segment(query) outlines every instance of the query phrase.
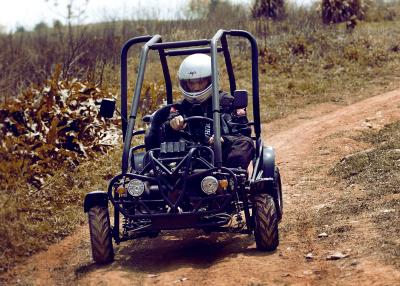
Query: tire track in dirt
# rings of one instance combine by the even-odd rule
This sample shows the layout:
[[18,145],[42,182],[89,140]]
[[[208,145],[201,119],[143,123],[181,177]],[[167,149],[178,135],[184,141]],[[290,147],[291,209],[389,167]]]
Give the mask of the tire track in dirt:
[[[10,282],[23,284],[46,285],[54,284],[105,285],[206,285],[230,285],[234,284],[253,285],[395,285],[400,281],[400,271],[380,260],[365,247],[377,234],[368,218],[364,218],[348,232],[338,235],[334,234],[325,239],[317,238],[318,233],[325,229],[351,224],[352,215],[344,216],[343,221],[326,222],[320,211],[339,201],[342,195],[340,188],[327,174],[333,164],[344,156],[364,147],[348,137],[350,133],[370,128],[379,128],[386,124],[400,119],[400,89],[344,107],[328,104],[311,107],[299,113],[263,126],[266,136],[265,143],[276,148],[278,163],[282,174],[284,197],[284,217],[280,226],[281,242],[278,250],[272,253],[260,253],[255,248],[254,237],[235,234],[213,234],[206,236],[199,231],[168,232],[156,239],[138,239],[116,247],[116,261],[108,266],[97,266],[91,261],[87,226],[82,227],[72,236],[55,245],[50,246],[48,251],[35,255],[24,264],[15,268],[9,276]],[[336,261],[326,261],[326,256],[332,251],[341,251],[349,253],[351,257]],[[306,253],[312,253],[314,259],[305,259]]]

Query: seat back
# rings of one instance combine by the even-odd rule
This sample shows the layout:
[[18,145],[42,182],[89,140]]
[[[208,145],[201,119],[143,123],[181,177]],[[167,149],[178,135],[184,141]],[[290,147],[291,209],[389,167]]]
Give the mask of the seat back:
[[161,129],[163,123],[168,120],[168,119],[170,112],[171,107],[175,105],[174,104],[170,104],[162,107],[151,115],[149,128],[146,130],[145,139],[144,139],[146,151],[150,150],[154,148],[158,148],[160,147],[161,135],[162,130]]

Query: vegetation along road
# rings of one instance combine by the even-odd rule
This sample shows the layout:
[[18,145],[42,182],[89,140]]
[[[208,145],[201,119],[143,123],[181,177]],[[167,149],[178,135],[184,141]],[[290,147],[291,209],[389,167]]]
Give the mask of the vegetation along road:
[[[46,251],[35,255],[8,273],[10,282],[26,285],[177,285],[391,285],[400,285],[399,244],[398,230],[399,192],[373,193],[372,183],[366,185],[340,179],[349,162],[353,162],[350,174],[355,177],[365,171],[361,166],[359,170],[353,158],[361,158],[380,148],[364,138],[369,134],[378,134],[400,120],[400,90],[395,90],[344,107],[328,103],[308,107],[285,118],[276,120],[263,126],[266,136],[265,141],[276,148],[279,166],[282,173],[285,210],[283,221],[280,226],[281,242],[275,253],[261,253],[256,250],[253,238],[246,235],[230,234],[212,234],[208,237],[199,231],[167,232],[155,239],[145,238],[117,245],[115,262],[106,266],[96,266],[91,259],[88,229],[86,225],[80,228],[72,235],[52,246]],[[399,148],[389,149],[390,153],[399,166],[400,154]],[[378,182],[378,187],[385,184],[383,176],[382,182]],[[389,145],[390,138],[384,141]]]

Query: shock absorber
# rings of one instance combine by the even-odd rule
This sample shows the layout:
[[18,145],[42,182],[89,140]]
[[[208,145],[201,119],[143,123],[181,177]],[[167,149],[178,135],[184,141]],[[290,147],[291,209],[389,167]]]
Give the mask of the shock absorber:
[[122,228],[123,226],[123,237],[127,237],[128,235],[128,230],[127,230],[130,223],[130,222],[129,218],[128,218],[124,216],[123,219]]
[[241,212],[243,209],[243,202],[241,202],[237,191],[235,191],[235,193],[236,199],[234,203],[235,205],[236,212],[235,217],[238,224],[238,228],[242,228],[243,226],[243,220]]

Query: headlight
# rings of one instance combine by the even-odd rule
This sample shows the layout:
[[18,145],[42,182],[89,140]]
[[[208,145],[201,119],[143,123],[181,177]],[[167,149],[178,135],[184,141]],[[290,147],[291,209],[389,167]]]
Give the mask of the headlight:
[[218,181],[215,177],[211,176],[206,176],[201,182],[201,188],[203,192],[209,195],[214,194],[215,194],[218,188]]
[[144,183],[141,181],[137,179],[133,179],[128,183],[127,187],[129,194],[135,197],[142,195],[145,189]]

